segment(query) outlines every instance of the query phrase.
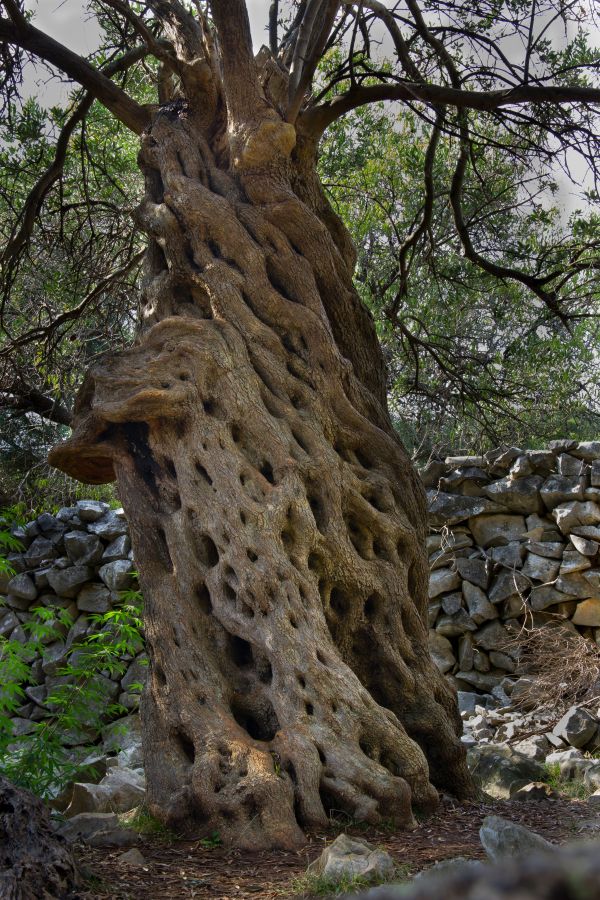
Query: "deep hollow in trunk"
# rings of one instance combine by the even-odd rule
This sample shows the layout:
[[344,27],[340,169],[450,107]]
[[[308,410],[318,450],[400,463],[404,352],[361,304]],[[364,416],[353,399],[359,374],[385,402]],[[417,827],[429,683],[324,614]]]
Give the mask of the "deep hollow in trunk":
[[151,667],[142,706],[150,810],[170,825],[216,828],[224,841],[247,847],[294,846],[303,840],[302,828],[324,824],[333,809],[372,823],[388,818],[410,826],[414,809],[435,806],[438,787],[464,797],[470,792],[454,695],[427,655],[427,573],[424,548],[426,514],[421,486],[387,416],[383,365],[372,322],[352,286],[352,257],[344,230],[325,202],[314,171],[314,154],[288,124],[270,120],[255,127],[238,170],[220,152],[220,138],[179,101],[161,110],[142,142],[141,163],[148,189],[137,219],[149,238],[140,343],[103,361],[90,372],[78,399],[73,439],[52,452],[53,463],[92,483],[116,477],[130,526],[145,599],[145,628]]

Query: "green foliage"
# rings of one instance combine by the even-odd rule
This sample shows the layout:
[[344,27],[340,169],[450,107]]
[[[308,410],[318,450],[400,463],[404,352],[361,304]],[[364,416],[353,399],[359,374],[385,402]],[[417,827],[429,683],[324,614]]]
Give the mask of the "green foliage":
[[594,789],[588,789],[581,778],[568,779],[561,774],[559,764],[545,764],[545,768],[547,775],[546,781],[550,787],[558,793],[571,799],[586,800],[594,793]]
[[[140,592],[131,590],[121,593],[120,604],[105,614],[88,616],[95,630],[81,641],[65,649],[64,658],[58,663],[55,681],[44,702],[49,717],[30,723],[30,730],[23,734],[14,734],[11,718],[26,700],[25,687],[36,682],[32,667],[33,659],[46,657],[54,641],[60,641],[72,623],[68,610],[52,607],[39,607],[32,610],[32,618],[22,626],[27,636],[24,642],[0,637],[0,772],[14,782],[44,797],[54,796],[85,769],[83,760],[94,751],[94,743],[102,725],[128,710],[111,698],[113,693],[108,678],[123,676],[127,666],[125,658],[135,656],[143,647]],[[132,685],[130,691],[141,691],[141,685]]]
[[[593,266],[600,236],[600,216],[592,204],[566,217],[556,193],[555,170],[548,163],[531,172],[528,162],[506,153],[498,128],[472,114],[472,126],[481,137],[473,147],[471,165],[463,190],[463,210],[473,242],[497,263],[531,272],[550,271],[563,275],[557,294],[571,321],[567,326],[522,284],[488,274],[464,256],[456,231],[449,199],[450,179],[456,165],[456,139],[441,135],[432,168],[433,204],[430,224],[417,235],[424,200],[423,173],[431,131],[413,111],[398,106],[394,117],[382,104],[362,108],[331,127],[322,144],[319,170],[336,210],[349,227],[358,251],[356,282],[363,299],[372,311],[389,363],[391,408],[399,431],[408,448],[426,456],[432,449],[457,448],[478,452],[503,442],[536,447],[555,437],[592,438],[597,434],[600,393],[600,365],[598,357],[600,294]],[[582,261],[582,271],[570,277],[572,257]],[[408,250],[406,241],[416,235]]]
[[140,806],[129,812],[119,815],[119,821],[122,826],[135,831],[140,834],[158,837],[171,841],[176,839],[176,834],[166,827],[149,812],[145,806]]
[[11,509],[0,510],[0,576],[11,576],[15,574],[15,571],[6,557],[6,552],[19,552],[23,549],[20,541],[10,533],[11,532],[7,526],[9,522],[15,522],[10,517]]
[[199,844],[206,849],[215,849],[222,845],[222,840],[219,833],[216,829],[206,838],[200,840]]

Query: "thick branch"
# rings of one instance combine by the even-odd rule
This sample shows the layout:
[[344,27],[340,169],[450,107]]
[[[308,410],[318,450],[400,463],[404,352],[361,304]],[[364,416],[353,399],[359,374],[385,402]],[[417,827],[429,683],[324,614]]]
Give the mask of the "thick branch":
[[6,19],[0,19],[0,41],[18,46],[40,59],[56,67],[70,78],[83,86],[97,99],[112,112],[115,117],[138,135],[146,128],[150,120],[149,111],[135,101],[108,77],[92,66],[84,59],[30,24],[16,24]]
[[356,87],[306,112],[302,116],[305,126],[314,133],[322,133],[332,122],[354,109],[372,102],[391,100],[424,102],[433,105],[447,105],[462,109],[472,109],[490,112],[504,107],[528,104],[567,104],[571,103],[600,104],[600,89],[587,87],[522,85],[508,90],[488,91],[468,91],[437,85],[409,82],[400,82]]
[[[412,80],[421,81],[422,79],[417,67],[411,57],[406,43],[398,26],[394,13],[379,0],[363,0],[361,5],[365,8],[369,10],[384,23],[393,41],[397,56],[407,74]],[[345,5],[351,7],[355,6],[355,0],[343,0]]]
[[290,100],[287,119],[293,122],[296,118],[307,90],[312,79],[322,53],[326,45],[338,8],[338,0],[312,0],[308,4],[304,18],[300,25],[298,38],[290,71]]
[[159,41],[155,37],[145,23],[140,17],[135,15],[127,3],[122,0],[101,0],[105,5],[113,9],[122,15],[144,42],[149,51],[159,60],[173,62],[173,53],[169,52],[169,48]]
[[27,385],[19,383],[6,392],[0,393],[0,405],[21,413],[33,412],[45,419],[60,425],[70,426],[72,419],[72,413],[62,404],[58,401],[45,395],[40,391]]
[[221,62],[223,69],[223,77],[228,109],[233,121],[238,122],[248,118],[249,111],[256,110],[260,101],[260,93],[256,67],[254,60],[250,25],[245,0],[211,0],[211,9],[221,50]]
[[269,42],[272,55],[275,57],[278,49],[278,26],[279,4],[279,0],[272,0],[269,11]]

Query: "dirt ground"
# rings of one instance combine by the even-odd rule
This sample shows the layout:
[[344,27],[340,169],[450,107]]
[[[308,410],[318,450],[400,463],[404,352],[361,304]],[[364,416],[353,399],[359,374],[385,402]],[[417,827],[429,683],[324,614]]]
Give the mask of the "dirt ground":
[[534,802],[505,802],[458,804],[446,800],[435,815],[420,822],[414,832],[395,831],[390,828],[365,828],[340,821],[333,822],[329,830],[308,835],[306,846],[296,852],[244,852],[221,847],[207,848],[197,840],[141,839],[139,848],[146,861],[145,867],[134,867],[118,861],[124,850],[80,848],[78,858],[88,874],[93,874],[88,888],[79,895],[84,900],[178,900],[182,898],[221,900],[248,898],[264,900],[283,900],[294,897],[298,900],[311,896],[294,892],[292,883],[320,853],[324,846],[342,832],[362,837],[388,851],[400,866],[409,866],[412,875],[440,860],[459,856],[483,858],[477,832],[484,817],[491,814],[500,815],[531,828],[553,842],[563,843],[585,835],[593,836],[583,823],[591,818],[590,808],[584,801],[562,799]]

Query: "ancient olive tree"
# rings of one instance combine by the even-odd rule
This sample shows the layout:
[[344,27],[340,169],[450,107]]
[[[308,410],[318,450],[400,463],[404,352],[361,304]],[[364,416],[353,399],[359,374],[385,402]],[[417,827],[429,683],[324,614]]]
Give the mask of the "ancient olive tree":
[[[146,189],[135,220],[147,237],[139,340],[129,351],[107,356],[88,373],[76,403],[72,438],[52,451],[51,462],[88,484],[116,480],[128,516],[143,587],[150,670],[142,708],[149,808],[167,823],[217,828],[226,841],[249,847],[293,846],[302,840],[302,827],[322,825],[334,808],[374,824],[386,816],[409,826],[415,808],[432,808],[441,788],[461,797],[471,794],[454,695],[427,655],[425,505],[420,484],[392,427],[386,407],[386,371],[372,320],[353,287],[354,249],[343,224],[331,208],[315,172],[319,141],[328,125],[359,105],[386,100],[405,101],[434,123],[430,157],[441,129],[450,129],[462,142],[452,189],[455,222],[468,254],[478,257],[462,217],[460,195],[470,142],[468,109],[505,117],[508,133],[541,104],[540,128],[557,140],[574,129],[584,133],[600,93],[558,58],[544,55],[524,3],[476,11],[480,23],[472,34],[457,3],[396,3],[305,0],[269,6],[268,46],[254,52],[245,0],[184,3],[177,0],[95,0],[90,6],[115,34],[113,51],[92,65],[35,28],[16,0],[1,0],[5,94],[15,94],[22,59],[29,54],[57,68],[83,87],[73,115],[82,117],[95,99],[140,137],[139,163]],[[506,67],[502,41],[487,48],[487,69],[465,50],[467,40],[480,50],[489,36],[488,16],[529,35],[526,64]],[[156,77],[158,103],[139,104],[118,81],[141,63],[145,78]],[[550,307],[556,300],[534,273],[504,270],[498,276],[524,280]],[[389,42],[386,60],[371,53],[381,38]],[[427,170],[425,192],[422,228],[427,229]],[[26,217],[14,240],[26,240]]]

